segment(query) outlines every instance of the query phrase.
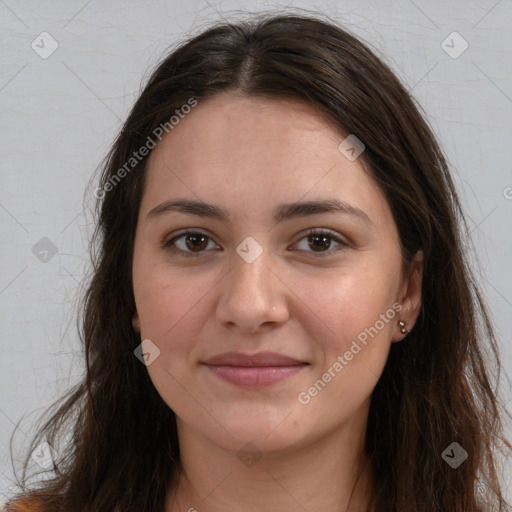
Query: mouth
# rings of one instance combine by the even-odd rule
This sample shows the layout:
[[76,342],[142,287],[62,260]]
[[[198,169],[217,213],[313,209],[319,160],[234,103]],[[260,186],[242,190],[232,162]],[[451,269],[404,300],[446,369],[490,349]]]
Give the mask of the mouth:
[[252,355],[231,352],[218,355],[209,359],[202,364],[215,375],[223,380],[242,387],[256,387],[269,386],[285,380],[296,374],[310,364],[282,355],[270,352],[263,352]]

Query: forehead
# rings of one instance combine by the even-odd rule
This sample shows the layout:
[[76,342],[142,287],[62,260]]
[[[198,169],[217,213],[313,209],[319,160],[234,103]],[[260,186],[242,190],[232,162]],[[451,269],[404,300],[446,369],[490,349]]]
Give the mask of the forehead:
[[346,136],[327,117],[302,102],[291,100],[259,98],[224,93],[202,101],[188,114],[159,142],[148,160],[145,192],[141,209],[146,211],[158,203],[174,197],[186,197],[229,205],[234,214],[244,215],[253,210],[263,211],[270,204],[336,196],[374,212],[377,218],[387,209],[383,195],[362,165],[362,158],[351,162],[337,148]]

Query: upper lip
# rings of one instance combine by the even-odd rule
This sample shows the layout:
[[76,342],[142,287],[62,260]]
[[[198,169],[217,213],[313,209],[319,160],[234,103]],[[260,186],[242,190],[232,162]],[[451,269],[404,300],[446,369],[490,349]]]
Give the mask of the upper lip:
[[295,365],[305,364],[305,363],[287,356],[271,352],[262,352],[251,355],[235,352],[228,352],[220,354],[208,359],[203,363],[208,365],[225,366],[252,367],[290,366]]

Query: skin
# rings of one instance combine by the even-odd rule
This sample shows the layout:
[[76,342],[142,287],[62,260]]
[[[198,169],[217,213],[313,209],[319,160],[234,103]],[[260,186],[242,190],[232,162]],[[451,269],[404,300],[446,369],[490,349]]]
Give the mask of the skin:
[[[371,467],[363,449],[371,394],[383,370],[392,343],[405,339],[397,322],[402,319],[411,330],[420,309],[422,257],[418,252],[407,272],[403,273],[397,228],[384,195],[365,170],[362,157],[350,162],[337,148],[345,136],[316,111],[298,101],[249,97],[233,93],[224,93],[200,102],[156,147],[149,158],[134,247],[133,280],[137,310],[133,318],[134,328],[158,347],[160,355],[146,368],[162,399],[176,412],[182,465],[170,483],[165,511],[304,511],[363,510],[372,482]],[[269,350],[309,363],[298,374],[271,386],[247,389],[223,381],[200,363],[213,356],[230,350],[251,354]],[[378,332],[308,404],[299,403],[298,394],[307,390],[351,347],[352,341],[398,301],[403,309]],[[349,213],[321,213],[274,222],[271,214],[282,203],[335,198],[365,211],[369,222]],[[174,211],[148,218],[148,212],[164,201],[179,199],[201,200],[227,209],[229,222]],[[264,251],[250,264],[235,249],[250,235]],[[183,237],[167,248],[161,245],[186,227],[208,235],[205,243]],[[236,456],[247,442],[255,446],[261,458],[248,466]],[[334,239],[310,241],[306,229],[328,230],[347,245],[341,245]],[[193,255],[184,257],[178,248]]]

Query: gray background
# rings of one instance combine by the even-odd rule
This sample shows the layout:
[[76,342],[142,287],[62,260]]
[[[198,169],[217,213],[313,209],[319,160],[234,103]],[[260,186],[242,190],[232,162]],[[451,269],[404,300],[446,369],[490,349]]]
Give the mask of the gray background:
[[[369,42],[414,93],[443,146],[467,212],[471,235],[480,264],[475,270],[495,321],[502,348],[502,363],[511,375],[512,351],[510,340],[512,305],[511,237],[512,205],[512,174],[510,165],[512,153],[512,1],[468,1],[312,1],[287,3],[178,1],[28,1],[0,0],[0,109],[1,160],[0,217],[2,228],[0,288],[1,339],[0,382],[0,502],[13,484],[8,442],[18,420],[24,418],[15,436],[14,450],[26,448],[37,415],[80,377],[82,362],[76,327],[76,301],[88,264],[87,243],[93,228],[90,212],[82,206],[85,186],[100,163],[149,74],[169,46],[187,34],[196,33],[213,21],[245,11],[272,10],[286,6],[322,11]],[[506,402],[512,398],[508,383],[503,389]],[[46,55],[52,44],[59,44],[54,54]],[[512,471],[509,466],[505,472],[510,482]],[[468,49],[458,56],[467,41]]]

